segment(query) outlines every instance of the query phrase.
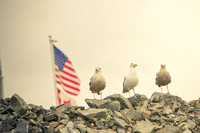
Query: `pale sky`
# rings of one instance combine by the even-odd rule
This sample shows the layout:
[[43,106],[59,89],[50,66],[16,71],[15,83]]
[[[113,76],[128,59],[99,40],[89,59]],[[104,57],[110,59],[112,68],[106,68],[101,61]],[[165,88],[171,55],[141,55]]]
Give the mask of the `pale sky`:
[[[200,90],[199,84],[200,80],[200,16],[200,0],[176,0],[178,1],[170,0],[166,1],[156,0],[128,0],[124,1],[116,0],[38,0],[31,1],[25,0],[0,0],[0,42],[0,54],[2,62],[4,93],[4,97],[10,97],[15,93],[19,94],[26,102],[42,106],[46,108],[56,104],[51,57],[48,35],[52,35],[53,39],[59,40],[56,46],[64,52],[71,60],[78,75],[81,80],[81,92],[76,99],[79,105],[86,106],[84,98],[93,98],[93,94],[89,90],[89,82],[94,73],[96,66],[101,66],[107,85],[103,93],[103,98],[109,95],[116,93],[121,94],[128,98],[129,94],[122,94],[122,85],[124,77],[128,72],[130,63],[138,63],[137,74],[139,78],[139,84],[135,89],[136,93],[143,94],[149,98],[155,91],[162,91],[155,84],[156,73],[159,71],[161,63],[165,63],[172,78],[172,82],[169,86],[169,90],[171,94],[180,96],[187,101],[199,98]],[[168,92],[164,86],[164,92]],[[95,97],[100,99],[100,96]]]

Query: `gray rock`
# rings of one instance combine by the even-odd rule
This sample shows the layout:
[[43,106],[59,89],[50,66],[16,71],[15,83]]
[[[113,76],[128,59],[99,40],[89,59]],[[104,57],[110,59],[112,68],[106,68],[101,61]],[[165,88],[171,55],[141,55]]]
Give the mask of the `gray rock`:
[[58,118],[57,117],[58,121],[63,120],[61,119],[69,120],[69,119],[68,115],[63,113],[56,112],[54,113]]
[[68,132],[71,133],[81,133],[76,129],[74,127],[74,123],[71,121],[69,121],[66,127]]
[[104,108],[104,104],[111,102],[111,100],[109,99],[104,100],[92,99],[85,99],[86,102],[90,108]]
[[66,127],[69,128],[74,128],[74,123],[71,121],[69,121]]
[[179,119],[179,123],[186,122],[188,118],[187,116],[180,116]]
[[163,111],[163,115],[170,115],[168,114],[173,113],[172,109],[168,108],[170,107],[165,107]]
[[68,124],[69,120],[67,119],[63,119],[59,121],[61,124],[66,125]]
[[54,128],[56,128],[59,124],[59,123],[55,121],[56,122],[51,122],[49,125]]
[[14,130],[14,133],[28,133],[29,128],[29,124],[26,122],[20,122]]
[[120,118],[120,119],[124,117],[121,112],[114,111],[113,116],[113,117]]
[[146,100],[147,102],[147,97],[144,95],[136,95],[127,99],[131,102],[131,103],[133,107],[142,106],[144,106],[145,102]]
[[142,113],[133,109],[129,109],[129,111],[125,114],[129,116],[129,118],[130,118],[134,121],[139,121],[144,119]]
[[149,133],[153,132],[153,131],[155,127],[150,121],[146,120],[147,121],[140,121],[135,124],[137,125],[133,125],[133,131],[136,133],[136,132],[143,133]]
[[188,127],[191,131],[192,130],[196,127],[196,123],[189,119],[187,121]]
[[[0,113],[2,114],[7,111],[7,106],[2,104],[0,104]],[[0,99],[0,100],[4,100],[2,99]]]
[[17,114],[21,114],[25,113],[28,107],[28,105],[26,103],[19,95],[15,94],[11,97],[11,99],[9,105]]
[[112,112],[116,111],[120,111],[120,102],[118,101],[112,101],[108,103],[107,103],[104,105],[105,107],[106,108],[112,111]]
[[156,133],[180,133],[180,132],[179,128],[169,125],[166,125],[165,127],[155,132]]
[[70,104],[68,102],[67,104],[63,104],[56,107],[56,112],[63,113],[61,112],[68,110],[66,109],[70,108]]
[[159,103],[151,103],[148,105],[148,109],[151,111],[155,111],[156,110],[157,111],[158,110],[162,111],[160,110],[163,110],[164,105]]
[[133,107],[129,100],[124,97],[120,94],[115,94],[111,95],[105,98],[106,99],[111,99],[113,101],[119,101],[121,106],[121,108],[122,110],[126,108],[132,109]]
[[42,126],[42,132],[45,133],[55,133],[55,129],[53,127],[49,126]]
[[149,119],[151,122],[160,122],[160,117],[156,115],[151,116]]
[[10,116],[8,114],[0,114],[0,120],[5,120]]
[[188,129],[184,131],[182,132],[184,133],[193,133]]
[[163,96],[163,93],[155,92],[154,92],[151,97],[150,100],[152,102],[156,103],[161,101]]
[[96,133],[96,131],[90,128],[86,128],[86,133]]
[[105,126],[103,121],[96,121],[95,124],[98,129],[101,129],[105,127],[103,126]]
[[169,105],[170,107],[175,103],[181,104],[182,100],[180,97],[171,95],[169,94],[167,94],[156,92],[154,93],[153,93],[150,99],[150,101],[155,103],[160,102],[161,102],[165,105]]
[[0,124],[0,133],[4,133],[8,132],[13,129],[13,128],[14,127],[9,124]]
[[184,100],[181,102],[181,106],[188,106],[188,102]]
[[44,120],[49,122],[52,121],[56,121],[57,120],[57,116],[54,114],[50,112],[48,113],[44,116]]
[[173,112],[177,112],[179,110],[179,106],[175,104],[172,105],[172,110]]
[[68,128],[60,128],[59,131],[59,133],[69,133],[67,129]]
[[117,118],[113,118],[115,124],[120,127],[124,129],[125,128],[128,126],[129,126],[124,120]]
[[81,124],[76,124],[75,127],[78,131],[79,130],[80,133],[86,133],[87,130],[85,125]]
[[89,108],[91,109],[81,110],[77,110],[76,113],[77,114],[81,115],[90,119],[97,118],[106,118],[108,114],[107,111],[107,109],[99,109]]
[[126,133],[126,131],[122,128],[117,128],[117,133]]
[[27,110],[24,116],[23,117],[23,118],[28,119],[37,119],[37,114],[29,110]]

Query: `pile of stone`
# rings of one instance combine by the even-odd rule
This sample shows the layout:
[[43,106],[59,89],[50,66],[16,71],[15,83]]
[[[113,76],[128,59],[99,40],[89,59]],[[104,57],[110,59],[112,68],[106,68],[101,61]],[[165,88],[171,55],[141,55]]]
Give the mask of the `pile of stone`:
[[84,99],[88,105],[90,107],[86,109],[81,106],[70,106],[69,104],[65,104],[57,106],[53,106],[49,109],[45,109],[41,106],[31,104],[27,104],[21,97],[16,94],[10,98],[2,99],[0,101],[0,132],[21,133],[91,133],[159,133],[193,133],[200,132],[200,99],[187,102],[176,96],[154,92],[149,100],[145,95],[138,95],[128,98],[128,99],[119,94],[114,94],[109,96],[102,100],[90,99]]

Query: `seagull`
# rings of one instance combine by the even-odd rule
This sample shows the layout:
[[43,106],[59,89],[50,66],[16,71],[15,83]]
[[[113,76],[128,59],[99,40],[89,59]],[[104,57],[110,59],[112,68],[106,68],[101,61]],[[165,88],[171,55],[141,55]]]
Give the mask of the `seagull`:
[[137,64],[131,63],[130,65],[130,69],[128,74],[125,76],[123,84],[123,93],[129,92],[129,97],[130,95],[130,91],[132,88],[135,96],[136,94],[134,90],[135,86],[136,87],[138,83],[138,77],[137,76],[135,66],[136,68]]
[[166,86],[168,93],[169,94],[170,94],[168,88],[168,84],[171,83],[171,77],[169,73],[166,68],[166,65],[165,64],[161,64],[160,69],[160,70],[156,75],[156,85],[158,85],[158,87],[161,87],[161,90],[163,94],[162,87],[162,86]]
[[95,98],[95,93],[96,93],[101,96],[101,100],[102,98],[102,89],[103,91],[106,86],[106,82],[105,79],[102,74],[101,68],[100,67],[96,67],[95,72],[91,79],[90,80],[89,84],[90,88],[90,89],[94,95],[94,100]]

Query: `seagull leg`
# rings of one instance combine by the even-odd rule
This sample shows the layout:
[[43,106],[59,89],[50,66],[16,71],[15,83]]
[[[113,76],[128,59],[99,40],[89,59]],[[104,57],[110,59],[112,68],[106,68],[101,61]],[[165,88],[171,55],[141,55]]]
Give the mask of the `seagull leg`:
[[100,92],[100,97],[102,101],[102,92]]
[[136,94],[133,88],[134,96],[138,95],[137,92]]
[[129,97],[131,97],[130,93],[130,89],[129,92]]
[[168,89],[168,85],[166,86],[167,88],[168,94],[170,94]]
[[162,86],[161,88],[161,92],[163,93]]
[[94,95],[94,100],[95,98],[95,93],[93,93]]

